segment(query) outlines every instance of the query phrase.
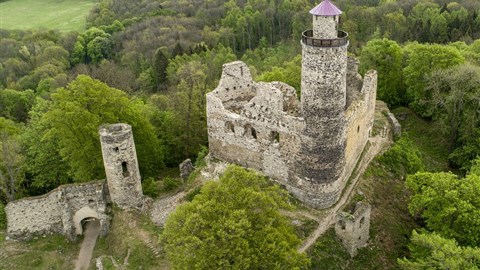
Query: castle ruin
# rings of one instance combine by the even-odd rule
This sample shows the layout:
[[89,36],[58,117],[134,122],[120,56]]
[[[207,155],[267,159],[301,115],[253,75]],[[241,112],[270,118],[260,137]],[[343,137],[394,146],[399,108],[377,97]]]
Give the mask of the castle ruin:
[[337,201],[363,151],[367,142],[373,125],[377,83],[376,71],[369,71],[363,78],[357,73],[358,61],[347,57],[348,33],[338,30],[339,16],[342,12],[329,1],[325,0],[309,12],[313,15],[313,30],[304,31],[301,39],[302,53],[301,96],[299,101],[294,88],[282,82],[263,83],[253,81],[250,71],[245,63],[238,61],[225,64],[218,87],[207,95],[207,122],[210,154],[215,158],[261,171],[283,185],[300,200],[315,208],[327,208]]
[[369,238],[370,218],[371,208],[370,204],[363,202],[358,202],[355,207],[351,212],[342,212],[338,213],[336,217],[335,230],[336,234],[340,239],[342,244],[350,255],[352,257],[356,256],[358,249],[366,246]]
[[141,207],[143,203],[143,195],[135,148],[131,126],[126,124],[114,124],[100,127],[99,131],[105,170],[107,178],[107,184],[103,181],[97,181],[88,183],[63,185],[41,196],[23,198],[8,203],[5,209],[7,217],[7,236],[12,239],[28,239],[35,235],[45,235],[55,233],[64,235],[71,240],[75,239],[77,235],[83,234],[83,224],[92,219],[100,220],[100,236],[106,235],[109,229],[110,219],[108,215],[110,202],[114,203],[123,209],[133,209]]

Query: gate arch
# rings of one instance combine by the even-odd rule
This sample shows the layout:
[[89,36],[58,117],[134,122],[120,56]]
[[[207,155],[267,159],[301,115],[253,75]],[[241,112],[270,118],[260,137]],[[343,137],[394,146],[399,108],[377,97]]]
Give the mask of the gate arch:
[[79,235],[83,234],[83,230],[81,222],[86,218],[93,218],[100,219],[98,213],[89,207],[85,206],[76,212],[73,217],[74,227],[75,225],[76,234]]

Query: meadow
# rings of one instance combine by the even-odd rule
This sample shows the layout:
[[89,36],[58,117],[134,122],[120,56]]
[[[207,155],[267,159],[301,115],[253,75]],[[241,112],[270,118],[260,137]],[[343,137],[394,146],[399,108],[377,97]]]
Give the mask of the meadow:
[[12,0],[0,3],[0,29],[36,29],[41,28],[54,29],[62,31],[82,31],[85,27],[85,18],[92,7],[96,4],[96,0]]

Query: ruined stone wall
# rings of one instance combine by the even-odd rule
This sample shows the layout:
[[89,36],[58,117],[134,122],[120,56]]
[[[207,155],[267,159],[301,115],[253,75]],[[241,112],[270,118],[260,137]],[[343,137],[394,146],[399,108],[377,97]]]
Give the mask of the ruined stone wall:
[[[209,148],[212,155],[223,160],[259,170],[277,179],[283,184],[287,184],[290,159],[286,158],[299,150],[298,132],[304,128],[304,120],[296,116],[300,110],[296,95],[295,89],[283,83],[255,83],[249,75],[243,78],[234,77],[241,74],[233,74],[224,70],[243,69],[246,74],[250,74],[246,65],[242,62],[235,62],[225,65],[220,85],[217,89],[207,95],[207,118],[209,133]],[[231,100],[224,97],[235,96],[239,99],[235,108],[224,106]],[[243,81],[246,88],[235,87],[236,81]],[[245,98],[245,94],[240,93],[246,91],[249,98]]]
[[337,215],[336,219],[335,230],[337,237],[339,237],[343,245],[347,251],[352,257],[356,255],[358,249],[366,246],[369,238],[369,237],[371,206],[367,203],[362,202],[358,202],[355,208],[353,213],[349,212],[342,212]]
[[108,231],[109,221],[107,214],[107,192],[105,188],[104,182],[95,182],[91,183],[74,185],[64,185],[44,195],[35,197],[29,197],[8,203],[6,208],[7,220],[7,235],[13,239],[28,239],[35,235],[44,235],[56,233],[64,235],[71,239],[75,239],[77,230],[79,224],[75,224],[73,217],[82,208],[87,207],[94,211],[101,224],[101,235],[105,235]]
[[129,208],[138,208],[142,206],[143,202],[143,193],[141,185],[141,181],[135,147],[131,126],[126,124],[114,124],[103,126],[99,129],[103,160],[106,174],[109,191],[112,202],[124,209]]
[[314,38],[323,39],[333,39],[338,37],[337,24],[338,26],[339,16],[315,16],[314,14],[313,19],[313,36]]
[[104,181],[96,182],[83,184],[69,185],[64,186],[63,190],[64,198],[64,205],[69,206],[64,209],[65,214],[63,218],[65,232],[63,233],[72,240],[77,234],[82,234],[83,232],[81,224],[76,224],[74,218],[79,212],[82,209],[88,208],[96,213],[96,215],[88,215],[93,212],[89,211],[86,215],[82,215],[83,218],[79,220],[80,222],[84,218],[91,217],[99,219],[101,227],[100,235],[103,236],[108,233],[109,223],[108,210],[107,206],[108,200],[108,191]]
[[7,217],[7,235],[11,238],[28,238],[34,234],[38,234],[63,233],[63,224],[62,220],[63,208],[61,204],[62,196],[61,190],[56,189],[49,193],[41,196],[22,199],[8,203],[5,209]]
[[347,132],[347,136],[345,154],[346,159],[345,170],[351,173],[356,165],[361,155],[370,135],[371,130],[373,126],[376,96],[377,76],[375,71],[370,71],[365,76],[362,88],[358,95],[357,99],[353,100],[346,111]]

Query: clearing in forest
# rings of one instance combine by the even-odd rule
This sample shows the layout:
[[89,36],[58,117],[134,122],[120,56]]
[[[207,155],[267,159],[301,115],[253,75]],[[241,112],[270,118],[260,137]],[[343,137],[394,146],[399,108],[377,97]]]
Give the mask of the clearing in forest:
[[96,0],[10,0],[5,2],[0,3],[0,29],[36,29],[40,28],[55,29],[62,31],[82,31],[85,27],[85,19],[90,10],[95,4]]

